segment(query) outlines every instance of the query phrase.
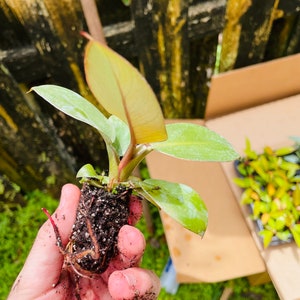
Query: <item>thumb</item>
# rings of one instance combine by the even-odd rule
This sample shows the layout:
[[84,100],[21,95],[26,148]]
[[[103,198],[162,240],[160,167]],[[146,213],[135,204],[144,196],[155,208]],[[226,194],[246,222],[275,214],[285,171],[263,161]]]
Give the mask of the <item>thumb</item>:
[[[25,263],[13,287],[10,295],[8,299],[32,299],[49,290],[56,284],[59,279],[63,262],[63,256],[56,244],[56,238],[50,220],[47,220],[40,229],[38,233],[35,241]],[[80,196],[80,192],[79,188],[71,184],[66,184],[62,189],[60,203],[53,215],[53,219],[58,228],[63,244],[67,242],[73,224],[75,219],[76,211]]]
[[109,278],[108,287],[111,295],[114,300],[120,300],[143,299],[147,299],[152,300],[157,299],[160,289],[160,283],[159,279],[152,271],[139,268],[131,268],[123,270],[113,272]]

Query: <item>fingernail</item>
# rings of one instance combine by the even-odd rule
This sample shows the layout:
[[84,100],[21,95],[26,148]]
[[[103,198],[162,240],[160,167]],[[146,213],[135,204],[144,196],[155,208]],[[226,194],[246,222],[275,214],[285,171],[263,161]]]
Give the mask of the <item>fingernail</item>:
[[123,274],[123,275],[128,283],[128,285],[132,287],[132,286],[136,286],[137,281],[136,280],[135,276],[133,276],[133,275],[129,273],[129,275],[127,272],[127,275],[124,271]]

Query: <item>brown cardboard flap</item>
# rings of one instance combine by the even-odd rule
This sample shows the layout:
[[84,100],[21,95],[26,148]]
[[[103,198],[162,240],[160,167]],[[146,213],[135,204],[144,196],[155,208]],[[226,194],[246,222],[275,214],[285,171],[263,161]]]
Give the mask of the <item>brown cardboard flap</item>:
[[300,250],[294,245],[287,245],[277,246],[275,251],[271,248],[270,248],[262,252],[262,254],[267,265],[268,272],[281,300],[300,300],[300,287],[299,283],[300,273]]
[[[242,155],[245,147],[245,141],[248,137],[255,151],[262,151],[265,146],[268,145],[275,148],[294,143],[288,138],[291,136],[300,136],[300,95],[296,95],[291,97],[255,107],[230,114],[214,119],[206,121],[206,126],[224,136],[229,142],[233,144],[236,150]],[[300,85],[300,76],[299,78],[299,87]]]
[[278,59],[248,67],[223,73],[212,78],[210,90],[208,98],[206,113],[206,119],[210,119],[222,115],[279,99],[300,93],[300,54],[296,54],[288,57]]
[[209,214],[208,228],[203,239],[199,236],[188,231],[165,214],[162,214],[162,218],[170,252],[175,266],[179,282],[214,282],[259,273],[265,271],[265,266],[257,248],[253,240],[237,203],[224,174],[221,165],[217,163],[206,163],[186,161],[175,159],[159,153],[153,152],[147,158],[147,163],[152,178],[160,179],[187,184],[196,190],[204,200],[207,206]]

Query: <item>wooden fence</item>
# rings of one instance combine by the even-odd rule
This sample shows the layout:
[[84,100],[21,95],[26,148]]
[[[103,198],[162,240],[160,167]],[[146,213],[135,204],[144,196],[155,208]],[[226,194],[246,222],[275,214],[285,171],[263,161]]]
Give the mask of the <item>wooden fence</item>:
[[166,118],[200,118],[204,116],[210,79],[214,72],[222,72],[300,52],[300,0],[192,0],[132,0],[130,7],[124,6],[120,0],[96,1],[97,10],[92,9],[94,2],[90,0],[0,0],[0,175],[0,193],[3,197],[11,188],[10,182],[14,182],[25,192],[36,188],[45,189],[56,196],[64,182],[74,182],[76,171],[83,163],[91,163],[105,169],[107,162],[104,147],[97,134],[90,128],[58,112],[36,96],[25,92],[33,85],[51,83],[64,86],[78,92],[97,105],[85,83],[82,65],[82,55],[85,42],[78,32],[85,30],[97,32],[99,21],[92,16],[99,12],[103,27],[103,31],[108,45],[127,58],[142,71],[156,93]]

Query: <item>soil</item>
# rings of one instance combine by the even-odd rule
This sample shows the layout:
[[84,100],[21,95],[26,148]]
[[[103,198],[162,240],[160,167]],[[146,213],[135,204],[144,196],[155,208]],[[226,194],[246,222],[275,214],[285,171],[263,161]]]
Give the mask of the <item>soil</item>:
[[66,263],[71,265],[76,273],[82,276],[94,277],[92,275],[101,274],[106,270],[111,259],[118,254],[117,241],[119,230],[123,225],[128,224],[129,210],[129,203],[131,190],[121,185],[115,188],[113,192],[109,192],[105,187],[101,188],[90,185],[85,183],[82,188],[80,200],[76,215],[76,219],[72,229],[69,244],[67,245],[66,252],[71,254],[65,257]]

